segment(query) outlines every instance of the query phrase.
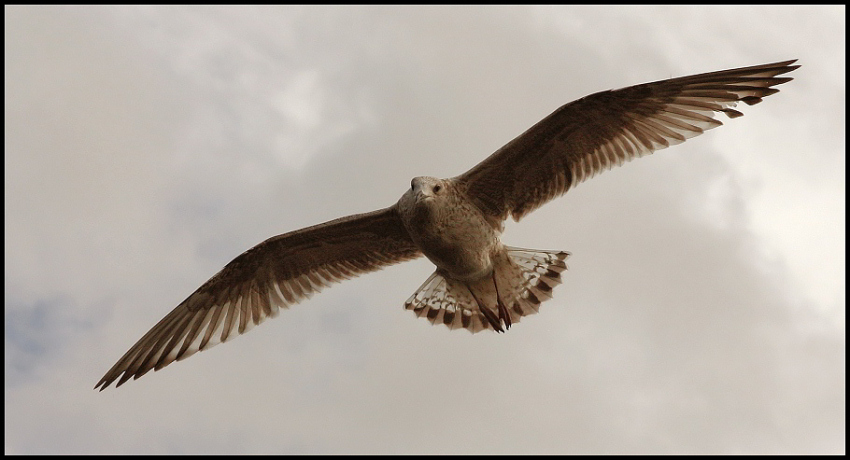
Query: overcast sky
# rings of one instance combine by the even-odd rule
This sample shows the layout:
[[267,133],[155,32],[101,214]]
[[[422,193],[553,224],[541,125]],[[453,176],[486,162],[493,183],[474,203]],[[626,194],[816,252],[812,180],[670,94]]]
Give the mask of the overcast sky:
[[[812,7],[214,7],[5,7],[5,450],[6,454],[276,453],[845,453],[845,7]],[[450,331],[417,318],[401,306],[434,269],[425,258],[335,285],[239,338],[117,388],[94,392],[93,385],[140,336],[233,257],[268,237],[331,219],[393,204],[417,174],[450,177],[463,172],[561,105],[591,93],[671,77],[797,58],[802,66],[780,92],[707,134],[595,177],[505,230],[506,245],[571,251],[563,283],[540,311],[502,334]]]

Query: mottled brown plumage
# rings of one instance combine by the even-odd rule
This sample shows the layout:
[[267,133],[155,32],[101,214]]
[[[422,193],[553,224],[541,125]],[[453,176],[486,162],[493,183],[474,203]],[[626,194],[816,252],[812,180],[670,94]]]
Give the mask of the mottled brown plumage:
[[102,390],[118,379],[117,386],[243,333],[279,312],[333,283],[424,255],[438,268],[405,303],[406,308],[434,323],[476,332],[486,329],[502,332],[528,314],[535,313],[560,282],[568,252],[513,248],[502,244],[500,238],[505,218],[518,219],[597,173],[635,158],[683,141],[722,124],[712,116],[719,111],[734,119],[743,114],[733,108],[740,101],[752,106],[778,90],[772,87],[792,80],[781,76],[799,67],[794,60],[684,77],[596,93],[561,107],[464,174],[450,179],[415,177],[410,188],[395,205],[369,213],[349,216],[270,238],[234,259],[145,334],[95,385]]

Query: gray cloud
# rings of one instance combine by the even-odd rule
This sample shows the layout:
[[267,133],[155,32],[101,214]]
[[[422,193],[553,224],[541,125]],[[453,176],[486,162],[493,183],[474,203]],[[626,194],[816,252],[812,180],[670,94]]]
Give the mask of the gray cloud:
[[[557,7],[228,7],[6,7],[6,453],[844,453],[844,408],[844,11],[843,7],[674,8]],[[433,269],[426,260],[411,262],[335,286],[237,340],[121,387],[97,393],[90,388],[128,347],[183,298],[240,252],[274,234],[393,203],[414,175],[452,176],[461,173],[563,103],[596,91],[674,76],[799,57],[803,66],[781,92],[707,135],[600,175],[507,229],[507,244],[570,250],[569,270],[554,299],[505,335],[466,334],[435,328],[400,308]]]

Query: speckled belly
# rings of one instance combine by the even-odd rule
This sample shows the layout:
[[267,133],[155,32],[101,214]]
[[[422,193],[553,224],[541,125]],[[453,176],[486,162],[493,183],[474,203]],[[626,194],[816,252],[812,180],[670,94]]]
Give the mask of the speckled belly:
[[464,281],[475,281],[491,274],[493,267],[492,257],[501,246],[498,233],[483,217],[477,209],[460,206],[443,210],[432,218],[423,220],[420,227],[412,231],[426,257],[452,278]]

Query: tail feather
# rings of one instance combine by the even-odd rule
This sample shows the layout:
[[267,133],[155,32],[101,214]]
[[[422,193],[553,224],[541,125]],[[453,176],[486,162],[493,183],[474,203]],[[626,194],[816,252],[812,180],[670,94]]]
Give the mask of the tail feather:
[[464,328],[474,333],[486,328],[488,323],[483,314],[477,309],[477,304],[466,286],[460,282],[443,276],[438,272],[434,272],[423,284],[405,303],[405,308],[414,312],[417,317],[425,317],[433,324],[444,324],[451,329]]
[[506,247],[506,251],[496,260],[493,275],[472,283],[466,283],[446,277],[439,270],[434,272],[405,303],[405,308],[413,311],[419,317],[425,317],[433,324],[443,324],[452,329],[466,329],[473,333],[486,329],[502,332],[523,317],[537,312],[541,303],[551,298],[554,287],[561,283],[561,273],[567,269],[565,261],[570,253],[563,251],[548,251]]
[[570,253],[563,251],[535,250],[512,247],[507,247],[507,253],[512,263],[519,267],[522,281],[518,288],[519,305],[523,307],[523,316],[537,312],[541,303],[552,298],[552,290],[562,282],[560,274],[567,270],[565,260],[569,257]]

